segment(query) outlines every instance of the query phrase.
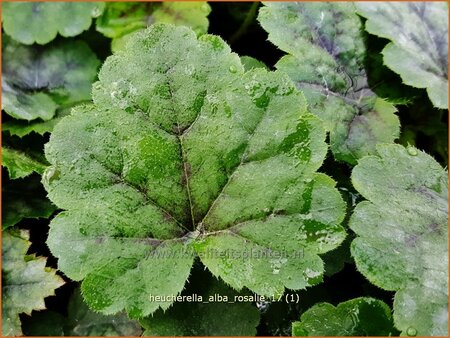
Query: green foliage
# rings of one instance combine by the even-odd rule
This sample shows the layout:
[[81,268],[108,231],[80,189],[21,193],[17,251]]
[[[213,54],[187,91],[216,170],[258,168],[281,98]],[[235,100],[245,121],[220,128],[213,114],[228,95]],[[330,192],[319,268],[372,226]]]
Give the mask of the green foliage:
[[20,150],[10,148],[4,145],[2,148],[2,166],[6,167],[9,173],[9,177],[12,179],[24,178],[30,175],[34,172],[42,174],[47,166],[45,159],[40,158],[40,154],[37,154],[29,152],[23,152]]
[[368,19],[365,26],[368,32],[393,41],[382,50],[384,64],[400,75],[405,84],[419,88],[426,88],[429,96],[434,105],[439,108],[448,108],[448,4],[443,2],[410,2],[406,3],[396,2],[373,2],[369,3],[358,4],[358,13]]
[[[48,244],[53,254],[59,258],[58,266],[70,279],[83,280],[82,291],[91,309],[110,315],[124,309],[134,318],[146,316],[160,308],[167,309],[172,302],[148,301],[148,294],[175,295],[181,292],[197,254],[213,274],[237,290],[246,287],[257,293],[270,296],[284,292],[284,288],[301,289],[320,282],[324,264],[318,255],[337,247],[345,239],[345,231],[339,225],[344,216],[344,203],[332,179],[316,172],[326,155],[325,133],[319,120],[306,113],[304,98],[284,74],[259,69],[245,73],[237,55],[217,36],[203,35],[198,39],[193,31],[186,28],[157,24],[131,38],[126,51],[112,56],[103,65],[93,91],[94,105],[80,106],[56,126],[46,147],[46,155],[51,165],[42,178],[50,199],[59,207],[66,210],[51,222]],[[64,238],[71,238],[71,247],[65,244]]]
[[59,276],[55,275],[55,270],[46,267],[46,258],[26,254],[29,248],[30,244],[28,240],[29,236],[26,231],[4,231],[2,234],[2,336],[13,336],[22,335],[19,313],[31,314],[31,310],[38,310],[45,309],[44,297],[54,295],[54,290],[65,283]]
[[88,29],[91,24],[92,18],[99,16],[102,12],[104,7],[104,3],[87,2],[83,3],[69,2],[4,2],[2,5],[2,14],[3,28],[6,34],[21,43],[29,45],[34,43],[45,44],[53,40],[58,33],[65,37],[70,37],[75,36]]
[[[107,3],[17,2],[3,3],[2,39],[2,331],[3,335],[60,336],[280,336],[346,336],[447,335],[448,315],[448,138],[448,111],[438,107],[448,107],[448,5],[443,3],[323,3],[111,2]],[[68,284],[47,300],[63,282],[55,273],[56,265]]]
[[[378,96],[383,98],[396,106],[407,105],[412,105],[415,99],[416,100],[426,101],[426,99],[421,97],[424,91],[404,84],[400,76],[394,72],[384,64],[382,51],[386,45],[386,39],[365,32],[363,35],[366,49],[364,64],[368,79],[369,86]],[[402,136],[403,130],[403,125],[404,121],[402,121],[402,132],[400,136]],[[401,117],[401,112],[398,113]]]
[[51,311],[41,312],[33,312],[32,317],[24,322],[24,334],[31,336],[140,336],[142,332],[141,328],[138,322],[128,319],[126,315],[122,313],[112,316],[105,316],[91,311],[84,302],[79,289],[76,289],[70,298],[67,317]]
[[[237,296],[250,296],[250,293],[238,293],[210,275],[209,273],[197,269],[191,277],[187,286],[181,295],[190,296],[202,296],[202,302],[192,302],[176,303],[169,310],[165,311],[159,310],[151,316],[140,321],[145,329],[143,336],[254,336],[256,333],[256,327],[259,322],[259,312],[254,306],[247,302],[243,302],[235,301]],[[228,301],[222,298],[219,301],[219,297],[227,297]],[[189,316],[185,315],[189,312]]]
[[276,65],[277,69],[286,72],[306,96],[311,112],[323,119],[327,128],[330,132],[330,146],[336,159],[355,164],[363,155],[374,154],[377,142],[393,142],[399,135],[399,121],[395,113],[396,109],[393,105],[378,97],[368,87],[364,64],[365,50],[360,21],[352,3],[283,3],[267,2],[260,11],[258,19],[263,27],[269,34],[269,40],[289,55],[282,57]]
[[433,158],[411,146],[407,148],[399,145],[379,145],[377,149],[379,155],[362,158],[353,170],[352,181],[355,188],[368,200],[358,204],[350,221],[350,227],[359,236],[352,242],[351,250],[358,269],[374,284],[384,289],[396,291],[394,302],[394,318],[396,326],[403,334],[414,335],[434,335],[447,336],[448,282],[448,248],[447,244],[448,232],[448,174]]
[[371,298],[357,298],[338,304],[336,307],[328,303],[318,303],[301,315],[301,321],[292,323],[292,336],[390,336],[396,333],[394,326],[390,309],[384,302]]
[[253,69],[261,68],[268,69],[268,67],[262,62],[252,57],[246,56],[241,56],[240,59],[245,71],[249,71]]
[[91,99],[91,83],[95,79],[99,61],[85,43],[81,41],[66,41],[47,47],[21,45],[4,36],[2,44],[2,107],[8,114],[17,119],[30,120],[40,119],[49,120],[54,116],[57,109],[64,106],[71,105],[78,102]]
[[38,134],[43,136],[48,133],[51,133],[56,124],[65,116],[70,114],[71,107],[67,107],[56,110],[55,115],[49,120],[36,119],[31,121],[22,120],[16,119],[12,119],[2,123],[2,131],[6,132],[10,135],[21,137],[34,133]]
[[155,23],[164,23],[187,26],[191,28],[198,34],[203,34],[207,32],[209,23],[207,17],[211,10],[207,2],[157,2],[153,3],[147,2],[112,2],[106,4],[106,9],[96,22],[96,29],[107,37],[113,38],[112,45],[113,51],[124,50],[126,41],[130,38],[132,33],[145,28]]
[[[2,195],[8,198],[3,198],[2,205],[3,209],[2,216],[2,231],[13,226],[23,219],[28,218],[48,218],[57,208],[46,198],[44,189],[36,175],[25,179],[8,181],[2,183]],[[6,151],[3,148],[3,153]]]

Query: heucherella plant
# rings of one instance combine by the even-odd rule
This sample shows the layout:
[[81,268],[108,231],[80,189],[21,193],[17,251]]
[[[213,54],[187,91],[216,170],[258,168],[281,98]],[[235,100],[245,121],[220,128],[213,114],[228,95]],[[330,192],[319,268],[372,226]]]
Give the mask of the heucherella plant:
[[93,18],[98,17],[103,11],[105,4],[101,2],[35,2],[15,1],[17,2],[6,2],[2,4],[3,13],[2,18],[4,31],[15,40],[19,41],[20,43],[30,45],[34,43],[41,44],[45,44],[53,40],[59,34],[65,37],[72,37],[77,35],[88,29],[91,24]]
[[2,47],[2,109],[15,119],[6,123],[6,130],[13,135],[23,136],[33,132],[44,133],[50,131],[61,115],[67,114],[66,108],[81,102],[91,100],[91,84],[94,80],[100,63],[96,56],[83,41],[66,41],[57,43],[50,47],[45,46],[27,46],[18,43],[7,36],[3,36]]
[[328,303],[318,303],[301,315],[301,321],[292,323],[292,336],[375,336],[379,335],[390,336],[395,335],[396,331],[393,325],[391,310],[384,302],[371,298],[361,297],[338,304],[336,307]]
[[207,2],[187,1],[189,2],[158,2],[109,2],[105,4],[105,9],[101,16],[96,20],[96,29],[107,37],[112,38],[111,48],[114,52],[125,48],[126,43],[133,33],[146,28],[151,25],[157,23],[165,23],[186,26],[191,28],[198,34],[202,34],[207,33],[209,22],[207,17],[211,10]]
[[321,118],[330,134],[330,147],[336,159],[354,164],[363,156],[374,153],[376,144],[382,142],[392,142],[399,136],[399,120],[395,114],[396,108],[390,103],[377,96],[369,87],[364,66],[365,48],[361,22],[353,3],[267,2],[260,10],[258,19],[262,26],[269,34],[268,39],[282,50],[289,53],[278,61],[275,67],[287,73],[296,84],[306,95],[311,112]]
[[215,2],[8,2],[2,4],[2,336],[448,336],[448,169],[448,5],[443,2],[292,2],[237,3]]
[[359,236],[352,242],[351,249],[357,268],[374,284],[384,289],[396,291],[394,302],[394,320],[397,327],[402,333],[410,336],[421,335],[447,336],[448,309],[448,173],[431,157],[413,147],[392,145],[378,145],[376,156],[369,156],[361,159],[352,174],[353,185],[367,200],[358,204],[350,220],[350,228]]
[[44,298],[54,294],[54,290],[64,284],[64,282],[61,277],[55,274],[56,270],[46,267],[46,258],[26,254],[31,244],[28,240],[29,238],[29,233],[25,231],[12,231],[2,232],[2,335],[9,336],[18,336],[22,335],[19,313],[26,313],[30,315],[32,310],[41,309],[45,309]]
[[448,109],[448,4],[444,2],[372,2],[365,4],[358,4],[358,13],[367,19],[365,28],[369,33],[374,34],[392,41],[382,51],[384,63],[395,72],[399,74],[405,83],[413,87],[426,88],[431,101],[436,107]]
[[182,291],[196,255],[214,275],[239,291],[243,286],[259,294],[269,296],[283,293],[284,288],[301,289],[322,281],[323,263],[319,255],[337,247],[345,239],[345,230],[339,225],[344,218],[344,203],[331,178],[317,171],[326,155],[325,131],[317,118],[307,113],[304,97],[284,74],[260,69],[245,72],[238,56],[218,36],[204,35],[199,38],[188,28],[157,24],[131,38],[125,50],[108,58],[100,70],[98,82],[93,85],[93,105],[80,106],[56,126],[46,147],[46,157],[51,164],[42,177],[51,201],[64,211],[52,220],[47,244],[58,260],[59,269],[72,279],[83,280],[81,288],[85,299],[92,309],[109,315],[125,309],[131,317],[138,318],[169,307],[171,302],[149,301],[148,294],[175,295]]

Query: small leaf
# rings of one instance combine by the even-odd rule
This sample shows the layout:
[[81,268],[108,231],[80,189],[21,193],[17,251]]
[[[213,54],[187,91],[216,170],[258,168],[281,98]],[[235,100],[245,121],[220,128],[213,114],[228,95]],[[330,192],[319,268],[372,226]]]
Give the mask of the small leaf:
[[[78,106],[56,126],[46,147],[46,156],[51,165],[42,177],[51,201],[65,210],[52,220],[47,244],[58,260],[58,267],[70,278],[82,281],[82,291],[86,301],[92,309],[109,315],[125,309],[132,318],[148,316],[159,308],[167,309],[171,302],[147,301],[146,294],[175,295],[182,291],[196,255],[217,276],[236,289],[247,288],[263,295],[282,293],[285,288],[300,289],[320,282],[324,265],[319,255],[336,248],[345,239],[345,230],[339,225],[343,219],[345,206],[332,178],[316,172],[323,162],[327,149],[322,122],[306,112],[305,99],[283,73],[257,69],[245,73],[238,56],[218,37],[211,35],[198,36],[189,28],[158,24],[134,35],[127,45],[127,49],[108,58],[101,70],[93,91],[94,105]],[[66,238],[71,238],[71,246],[65,245]],[[248,256],[252,249],[256,256]]]
[[45,192],[38,178],[34,176],[23,179],[3,182],[2,187],[3,204],[2,207],[2,231],[13,226],[23,219],[28,218],[49,218],[56,209],[56,208],[46,197]]
[[67,108],[57,109],[55,115],[49,120],[45,121],[41,119],[37,119],[30,121],[14,119],[11,119],[2,123],[2,131],[7,132],[11,135],[22,137],[34,133],[38,134],[42,136],[53,131],[53,129],[58,122],[65,116],[69,115],[71,110],[71,106]]
[[249,302],[244,302],[244,296],[251,297],[250,293],[237,293],[222,282],[214,278],[207,272],[199,272],[190,277],[190,281],[182,296],[195,298],[196,300],[177,302],[167,311],[158,310],[151,316],[140,321],[145,329],[143,336],[254,336],[259,322],[259,312],[256,307]]
[[4,36],[2,44],[2,108],[10,115],[15,118],[29,121],[37,119],[51,120],[58,108],[65,105],[71,105],[78,102],[91,99],[91,85],[96,76],[99,61],[86,44],[81,41],[65,41],[49,46],[27,46],[21,45]]
[[396,327],[406,334],[413,332],[419,336],[447,336],[448,284],[448,174],[432,157],[411,146],[407,148],[399,145],[378,145],[378,156],[371,156],[361,159],[352,174],[353,186],[369,201],[363,201],[357,205],[350,221],[350,227],[358,237],[352,242],[351,251],[360,272],[374,284],[386,290],[397,291],[394,300],[394,318]]
[[30,315],[32,310],[40,310],[45,309],[44,298],[54,295],[54,290],[64,284],[64,281],[56,274],[54,269],[46,267],[46,258],[32,255],[26,255],[30,245],[28,232],[24,231],[19,232],[17,231],[12,232],[6,231],[2,233],[2,336],[13,336],[22,335],[20,318],[18,314],[23,313]]
[[400,75],[405,84],[419,88],[426,88],[430,99],[436,107],[444,109],[448,108],[448,3],[438,2],[371,2],[357,4],[358,13],[368,19],[365,28],[370,33],[393,41],[383,49],[384,62],[389,68]]
[[164,23],[187,26],[191,28],[198,34],[203,34],[207,32],[209,23],[207,17],[210,13],[211,9],[207,2],[162,2],[156,3],[122,2],[112,2],[106,4],[105,12],[96,20],[96,29],[107,37],[113,38],[112,45],[113,51],[122,50],[125,48],[125,43],[133,35],[129,34],[147,27],[155,23]]
[[71,37],[79,34],[90,27],[92,19],[99,16],[102,12],[104,7],[104,3],[98,2],[88,2],[84,3],[66,2],[7,2],[2,4],[2,14],[3,28],[6,34],[7,34],[20,43],[30,45],[34,43],[45,44],[53,40],[58,33],[65,37]]
[[47,166],[45,159],[41,159],[39,154],[35,154],[31,152],[24,152],[20,150],[10,148],[7,146],[3,145],[2,150],[2,166],[8,170],[10,179],[14,179],[23,178],[28,176],[35,172],[39,174],[43,173]]
[[395,113],[395,107],[377,96],[369,89],[364,68],[364,60],[365,50],[360,20],[352,3],[343,3],[267,2],[260,10],[258,18],[263,28],[269,32],[269,40],[282,50],[290,54],[281,58],[275,67],[287,73],[306,96],[310,111],[321,118],[330,132],[331,149],[336,159],[355,164],[360,157],[374,153],[376,144],[380,142],[393,142],[399,135],[399,121]]
[[301,315],[301,322],[294,322],[292,325],[292,336],[390,336],[398,334],[394,327],[390,308],[383,302],[377,299],[360,297],[338,304],[336,307],[328,303],[318,303]]

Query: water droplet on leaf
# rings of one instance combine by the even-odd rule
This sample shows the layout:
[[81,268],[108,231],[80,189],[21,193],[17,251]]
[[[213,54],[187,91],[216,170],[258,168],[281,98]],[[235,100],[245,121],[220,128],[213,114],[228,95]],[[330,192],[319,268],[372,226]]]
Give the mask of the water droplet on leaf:
[[418,152],[416,148],[412,146],[408,146],[407,149],[408,154],[412,156],[417,156],[418,154]]
[[413,327],[408,327],[408,329],[406,331],[407,336],[416,336],[417,334],[417,330]]
[[91,14],[93,17],[97,17],[100,16],[101,12],[102,14],[102,11],[99,6],[97,6],[93,8]]

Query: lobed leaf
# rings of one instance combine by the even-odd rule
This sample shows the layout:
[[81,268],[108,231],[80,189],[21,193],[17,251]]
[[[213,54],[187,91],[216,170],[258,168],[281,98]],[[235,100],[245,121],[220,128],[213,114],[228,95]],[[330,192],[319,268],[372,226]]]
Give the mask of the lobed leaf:
[[46,147],[46,155],[51,165],[42,178],[51,200],[64,211],[51,221],[48,247],[58,259],[59,268],[70,278],[83,281],[82,292],[90,308],[110,315],[124,309],[134,318],[145,317],[159,308],[168,309],[170,302],[148,301],[147,295],[175,295],[182,291],[195,257],[199,256],[211,272],[239,291],[243,286],[263,295],[282,293],[285,288],[300,289],[320,282],[324,264],[318,255],[336,248],[345,239],[345,230],[339,225],[344,216],[344,203],[331,178],[315,172],[322,164],[327,148],[321,122],[307,112],[304,98],[285,75],[259,68],[245,73],[239,59],[219,37],[205,34],[199,38],[188,28],[157,24],[131,38],[125,50],[107,59],[93,88],[94,105],[79,106],[56,126]]
[[113,38],[112,45],[113,51],[123,50],[127,41],[132,35],[132,33],[145,28],[155,23],[165,23],[190,27],[198,34],[203,34],[207,32],[209,23],[207,17],[210,13],[211,9],[207,2],[163,2],[153,3],[131,2],[107,3],[104,13],[96,20],[96,29],[107,37]]
[[27,46],[21,45],[8,38],[4,37],[2,44],[2,108],[10,115],[15,118],[30,121],[39,118],[46,121],[52,119],[56,110],[60,107],[74,104],[91,98],[91,85],[95,78],[99,62],[97,58],[85,43],[81,41],[65,41],[49,47],[33,46]]
[[353,185],[367,200],[358,204],[350,220],[350,227],[358,237],[352,242],[351,251],[360,272],[374,284],[386,290],[397,291],[394,300],[394,318],[396,327],[406,335],[447,335],[448,291],[448,174],[432,157],[411,146],[407,148],[400,145],[378,145],[378,156],[371,156],[361,159],[352,174]]
[[92,18],[98,17],[102,12],[104,8],[104,3],[100,2],[87,2],[83,3],[67,2],[18,2],[6,2],[2,4],[2,18],[4,32],[22,44],[30,45],[34,43],[45,44],[53,40],[58,33],[65,37],[70,37],[75,36],[88,29],[91,24]]
[[25,313],[31,316],[31,311],[45,309],[44,298],[54,295],[54,290],[64,284],[63,280],[55,274],[55,270],[50,268],[46,267],[46,258],[30,255],[26,255],[30,245],[28,232],[24,231],[4,231],[2,234],[2,336],[15,336],[22,335],[19,313]]
[[393,41],[382,50],[384,63],[392,70],[400,75],[405,84],[419,88],[426,88],[430,99],[436,107],[444,109],[448,108],[448,4],[439,2],[372,2],[357,5],[358,13],[368,19],[364,28],[370,33]]
[[393,321],[390,308],[383,302],[377,299],[360,297],[338,304],[336,307],[328,303],[318,303],[301,315],[301,322],[293,322],[292,327],[292,336],[390,336],[398,334],[393,325]]
[[258,19],[263,28],[269,33],[269,40],[282,50],[290,54],[281,58],[276,65],[277,69],[286,72],[307,97],[310,111],[322,119],[330,133],[331,149],[336,159],[355,164],[362,156],[374,153],[376,144],[380,142],[393,142],[399,135],[399,121],[395,113],[395,107],[373,93],[368,86],[364,66],[365,50],[360,20],[352,3],[319,3],[289,2],[283,3],[267,2],[260,10]]
[[3,202],[2,209],[2,230],[4,230],[15,225],[23,219],[28,218],[49,218],[56,209],[56,207],[45,197],[45,192],[39,180],[35,177],[31,177],[21,180],[16,180],[3,182],[2,189]]

